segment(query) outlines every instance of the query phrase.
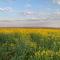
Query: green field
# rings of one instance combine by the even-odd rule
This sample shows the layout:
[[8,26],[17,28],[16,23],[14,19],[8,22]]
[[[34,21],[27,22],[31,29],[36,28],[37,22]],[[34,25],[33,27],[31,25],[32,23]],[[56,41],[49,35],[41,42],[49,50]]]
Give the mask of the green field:
[[0,60],[60,60],[60,32],[48,32],[48,35],[43,35],[42,33],[34,32],[34,31],[29,33],[25,32],[27,33],[23,32],[24,33],[18,32],[10,33],[0,32]]

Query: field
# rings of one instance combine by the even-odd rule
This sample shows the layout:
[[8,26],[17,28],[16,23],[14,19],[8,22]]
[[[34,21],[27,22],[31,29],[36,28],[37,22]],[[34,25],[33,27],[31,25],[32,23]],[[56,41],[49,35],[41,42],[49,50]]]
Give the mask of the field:
[[0,60],[60,60],[60,29],[56,29],[42,28],[36,28],[38,29],[34,28],[0,28]]

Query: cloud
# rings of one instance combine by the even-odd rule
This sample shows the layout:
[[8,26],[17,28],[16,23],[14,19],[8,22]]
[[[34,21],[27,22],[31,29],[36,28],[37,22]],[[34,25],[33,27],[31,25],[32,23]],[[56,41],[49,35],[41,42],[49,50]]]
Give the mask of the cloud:
[[59,5],[60,5],[60,0],[53,0],[53,3],[55,3]]
[[51,14],[48,12],[39,11],[35,11],[31,10],[33,11],[23,11],[18,13],[19,16],[30,18],[38,18],[45,19]]
[[26,17],[31,18],[39,18],[43,20],[47,20],[51,21],[49,20],[54,21],[60,20],[60,11],[59,10],[55,10],[57,11],[51,12],[40,11],[36,12],[38,11],[23,11],[18,13],[20,18],[22,16],[23,17],[25,17],[28,18]]
[[52,13],[51,14],[47,19],[47,20],[58,21],[59,20],[60,22],[60,11],[56,11]]
[[25,12],[21,12],[21,15],[26,16],[32,16],[33,14],[33,12],[29,11]]
[[3,12],[8,13],[9,12],[13,12],[13,9],[10,7],[3,7],[5,8],[0,8],[0,12]]

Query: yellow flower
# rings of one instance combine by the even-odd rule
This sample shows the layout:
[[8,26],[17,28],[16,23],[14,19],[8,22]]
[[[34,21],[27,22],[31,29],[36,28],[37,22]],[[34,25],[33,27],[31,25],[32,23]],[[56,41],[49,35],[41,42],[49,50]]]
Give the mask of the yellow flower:
[[50,50],[47,50],[46,53],[47,56],[51,56],[51,58],[54,54],[54,51]]
[[60,52],[56,52],[56,55],[60,56]]
[[41,54],[41,52],[39,51],[35,53],[36,56],[40,56]]
[[45,55],[46,51],[44,49],[41,53],[41,55]]
[[11,43],[10,46],[14,46],[16,44]]

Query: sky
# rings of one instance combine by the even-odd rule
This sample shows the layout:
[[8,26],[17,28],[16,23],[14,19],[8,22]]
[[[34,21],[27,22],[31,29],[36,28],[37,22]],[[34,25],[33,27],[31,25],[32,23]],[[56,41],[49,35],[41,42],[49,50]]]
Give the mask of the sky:
[[60,0],[0,0],[0,20],[18,20],[28,18],[36,19],[37,18],[44,20],[42,19],[51,20],[59,20],[60,18]]

